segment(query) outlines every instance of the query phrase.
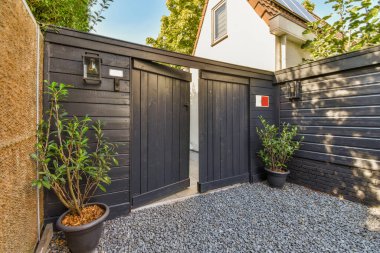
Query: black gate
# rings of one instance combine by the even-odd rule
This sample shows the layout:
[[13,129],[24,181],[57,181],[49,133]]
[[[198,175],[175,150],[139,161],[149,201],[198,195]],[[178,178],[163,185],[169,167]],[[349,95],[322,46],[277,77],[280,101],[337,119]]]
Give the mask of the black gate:
[[189,174],[189,126],[190,122],[189,113],[191,73],[154,63],[135,59],[133,63],[132,76],[132,145],[131,150],[132,162],[131,169],[132,177],[131,184],[132,202],[133,208],[182,190],[190,185]]
[[247,182],[249,179],[249,78],[246,78],[203,71],[200,72],[199,87],[199,139],[199,181],[198,188],[199,192],[204,192],[216,188],[241,182]]

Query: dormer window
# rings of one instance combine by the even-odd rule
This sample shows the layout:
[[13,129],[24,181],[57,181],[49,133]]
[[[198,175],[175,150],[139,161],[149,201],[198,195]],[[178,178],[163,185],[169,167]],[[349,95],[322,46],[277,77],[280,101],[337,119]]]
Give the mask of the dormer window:
[[227,9],[226,0],[223,0],[217,4],[212,10],[212,44],[214,45],[218,43],[227,37]]

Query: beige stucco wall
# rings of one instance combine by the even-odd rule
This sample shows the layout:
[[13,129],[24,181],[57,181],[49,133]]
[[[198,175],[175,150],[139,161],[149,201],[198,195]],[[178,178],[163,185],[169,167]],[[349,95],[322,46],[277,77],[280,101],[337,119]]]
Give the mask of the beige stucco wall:
[[303,63],[304,61],[304,59],[306,59],[310,58],[309,53],[301,48],[302,43],[297,43],[290,40],[287,40],[286,49],[286,66],[287,68],[299,65]]
[[[36,176],[36,164],[28,157],[34,150],[37,113],[37,93],[36,86],[37,72],[42,76],[42,72],[37,70],[37,63],[41,71],[43,40],[34,20],[28,11],[24,2],[20,0],[2,0],[0,4],[0,102],[0,206],[1,213],[0,226],[0,252],[32,252],[37,242],[37,191],[31,186],[31,182]],[[37,40],[38,36],[40,40],[40,62],[37,62]],[[41,89],[38,95],[41,99]],[[40,89],[42,83],[39,79]]]

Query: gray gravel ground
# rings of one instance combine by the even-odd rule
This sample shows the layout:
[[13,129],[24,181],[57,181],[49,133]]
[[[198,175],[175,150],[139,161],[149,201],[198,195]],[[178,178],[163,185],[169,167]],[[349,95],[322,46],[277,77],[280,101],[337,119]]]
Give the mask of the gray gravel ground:
[[[132,213],[128,216],[118,218],[106,223],[105,230],[98,249],[99,252],[362,252],[380,252],[380,217],[365,206],[313,191],[300,186],[288,183],[283,190],[272,189],[263,183],[252,184],[246,184],[223,191],[197,196],[183,201],[142,210]],[[62,235],[58,233],[51,244],[51,252],[64,252],[68,250],[61,239]]]

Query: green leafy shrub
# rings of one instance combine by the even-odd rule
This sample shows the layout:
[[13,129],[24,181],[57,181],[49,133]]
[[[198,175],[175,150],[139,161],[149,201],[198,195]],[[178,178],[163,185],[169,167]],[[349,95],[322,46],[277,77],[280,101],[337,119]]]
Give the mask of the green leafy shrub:
[[51,25],[70,28],[81,31],[87,32],[93,30],[97,23],[98,23],[105,19],[102,15],[105,10],[109,8],[110,4],[114,0],[27,0],[28,5],[37,21],[43,30],[48,26]]
[[380,45],[380,3],[375,3],[378,1],[368,0],[326,0],[325,4],[330,4],[337,19],[330,23],[333,14],[328,15],[318,20],[308,23],[304,34],[311,34],[314,38],[307,41],[301,46],[309,51],[312,59],[315,60],[350,52],[377,45]]
[[266,168],[275,171],[286,171],[287,166],[286,164],[292,157],[295,151],[300,148],[300,143],[303,139],[303,137],[298,141],[294,140],[298,133],[298,128],[295,126],[290,126],[290,124],[283,123],[280,129],[274,125],[269,124],[261,115],[259,118],[264,128],[256,128],[256,130],[262,143],[262,149],[258,152],[259,156],[265,164]]
[[[111,181],[108,172],[112,164],[117,165],[117,161],[114,157],[116,154],[114,145],[106,141],[103,134],[101,121],[97,121],[90,127],[92,120],[87,116],[81,119],[77,117],[70,118],[66,117],[67,113],[61,107],[60,102],[68,96],[68,85],[61,83],[52,82],[48,87],[48,92],[50,99],[50,106],[46,113],[46,120],[41,121],[37,132],[38,142],[36,146],[36,152],[30,156],[39,163],[39,179],[33,181],[33,185],[39,188],[44,187],[48,189],[52,189],[64,206],[68,208],[72,213],[80,215],[85,204],[98,187],[105,192],[104,184],[110,184]],[[91,130],[95,134],[96,143],[90,145],[88,136]]]
[[315,4],[310,0],[303,0],[302,3],[303,7],[310,12],[313,12],[315,8]]

